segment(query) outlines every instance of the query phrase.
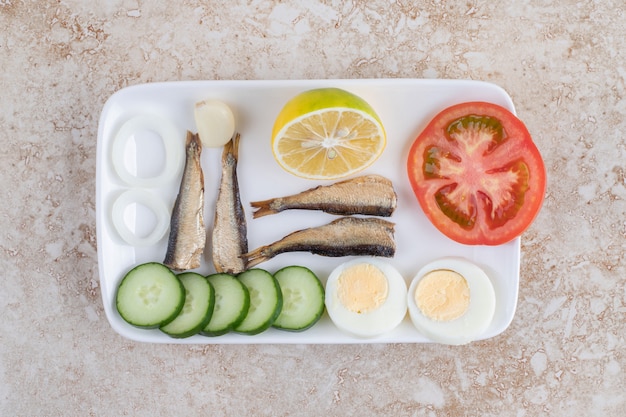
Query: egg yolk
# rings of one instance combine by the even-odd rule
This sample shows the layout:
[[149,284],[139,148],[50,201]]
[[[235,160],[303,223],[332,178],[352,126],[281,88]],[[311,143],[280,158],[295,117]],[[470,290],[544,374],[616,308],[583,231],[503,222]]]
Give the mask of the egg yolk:
[[430,272],[423,277],[418,284],[414,295],[416,303],[419,308],[425,316],[433,320],[440,321],[450,321],[461,317],[468,309],[470,302],[470,292],[468,284],[465,278],[456,272],[448,270],[436,270]]
[[337,284],[337,295],[342,305],[348,310],[359,314],[369,312],[377,309],[385,302],[388,296],[388,282],[386,276],[380,269],[373,265],[364,263],[351,266],[345,269],[338,278]]

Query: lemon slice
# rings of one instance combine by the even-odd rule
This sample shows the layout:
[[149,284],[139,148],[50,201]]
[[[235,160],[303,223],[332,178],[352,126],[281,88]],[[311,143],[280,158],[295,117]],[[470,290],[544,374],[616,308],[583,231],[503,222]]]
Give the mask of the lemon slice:
[[347,176],[362,170],[371,165],[382,153],[386,144],[386,133],[378,116],[371,106],[363,99],[347,91],[336,88],[322,88],[303,92],[288,101],[276,118],[272,133],[272,144],[273,154],[278,163],[287,171],[297,176],[309,179],[334,179]]

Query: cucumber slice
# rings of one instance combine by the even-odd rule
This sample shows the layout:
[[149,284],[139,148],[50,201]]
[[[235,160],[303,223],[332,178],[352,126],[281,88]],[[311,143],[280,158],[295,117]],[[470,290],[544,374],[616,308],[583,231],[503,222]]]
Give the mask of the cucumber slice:
[[179,278],[168,268],[162,264],[154,262],[149,262],[135,267],[126,274],[119,285],[116,296],[116,308],[122,318],[131,325],[146,328],[154,328],[162,326],[174,320],[184,306],[185,298],[185,290]]
[[200,333],[207,336],[219,336],[227,333],[240,323],[246,317],[250,304],[250,298],[248,290],[245,285],[238,280],[235,276],[224,273],[219,273],[207,276],[206,280],[213,286],[215,293],[215,305],[211,319]]
[[288,266],[277,271],[274,275],[280,286],[283,298],[283,307],[281,312],[273,324],[273,327],[283,330],[299,332],[308,329],[318,322],[324,311],[325,290],[319,279],[312,271],[305,267],[299,266]]
[[250,294],[250,308],[247,315],[239,325],[234,327],[234,330],[239,333],[250,335],[261,333],[271,326],[282,309],[282,294],[278,283],[272,274],[262,269],[254,268],[243,272],[238,275],[238,279],[247,287]]
[[204,276],[193,272],[186,272],[178,275],[179,280],[181,281],[185,289],[185,300],[184,305],[181,311],[175,319],[169,323],[160,327],[160,330],[172,337],[177,338],[183,338],[192,336],[202,330],[208,323],[210,319],[214,308],[215,300],[215,294],[213,288]]

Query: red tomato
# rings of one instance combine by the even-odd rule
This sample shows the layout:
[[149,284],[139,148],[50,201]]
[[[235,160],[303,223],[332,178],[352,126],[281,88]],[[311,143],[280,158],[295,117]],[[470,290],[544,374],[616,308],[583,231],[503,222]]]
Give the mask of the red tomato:
[[546,176],[544,164],[540,154],[524,124],[508,110],[498,105],[482,102],[468,102],[449,107],[438,114],[415,140],[409,152],[407,166],[411,185],[425,214],[438,230],[450,238],[460,243],[474,245],[498,245],[511,241],[526,230],[538,214],[543,201],[546,185]]

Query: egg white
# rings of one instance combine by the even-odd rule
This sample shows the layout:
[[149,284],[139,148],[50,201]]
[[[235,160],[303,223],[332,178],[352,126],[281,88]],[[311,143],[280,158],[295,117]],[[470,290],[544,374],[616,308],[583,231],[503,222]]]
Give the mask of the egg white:
[[[407,314],[407,286],[403,277],[395,268],[385,261],[375,258],[367,258],[363,257],[352,260],[340,265],[332,271],[327,280],[325,291],[325,302],[327,311],[333,323],[340,329],[353,335],[365,338],[379,336],[392,330],[398,326]],[[338,280],[344,270],[356,264],[369,264],[378,268],[387,277],[388,287],[388,297],[377,309],[364,313],[357,313],[350,310],[343,305],[338,296]]]
[[[426,265],[420,270],[410,284],[407,296],[408,309],[411,320],[419,332],[434,342],[452,345],[462,345],[477,339],[485,332],[491,323],[495,314],[496,298],[492,282],[484,271],[476,265],[464,259],[448,257],[437,260]],[[469,307],[462,316],[450,321],[437,321],[425,316],[417,305],[415,299],[415,291],[420,280],[431,271],[442,269],[450,270],[458,273],[464,277],[469,287],[470,295]]]

